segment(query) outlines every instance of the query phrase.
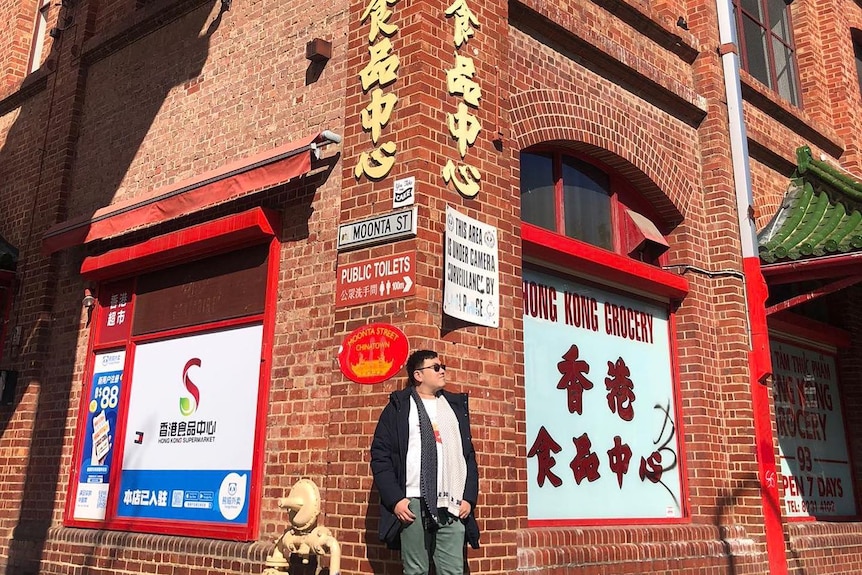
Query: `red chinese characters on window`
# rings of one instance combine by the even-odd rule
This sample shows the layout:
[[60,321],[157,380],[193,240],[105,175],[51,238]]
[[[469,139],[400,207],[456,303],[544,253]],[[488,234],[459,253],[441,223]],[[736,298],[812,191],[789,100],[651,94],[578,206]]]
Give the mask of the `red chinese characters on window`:
[[579,484],[585,479],[591,482],[598,480],[600,478],[599,467],[599,460],[598,455],[591,451],[592,444],[587,433],[585,433],[579,437],[573,438],[573,442],[576,448],[576,454],[570,464],[576,483]]
[[579,351],[577,345],[572,345],[563,356],[563,360],[556,365],[562,376],[557,385],[557,389],[563,389],[567,390],[568,409],[570,413],[582,414],[583,406],[583,391],[593,389],[593,383],[588,380],[585,374],[589,373],[590,367],[587,362],[579,359]]
[[655,451],[647,458],[641,457],[639,472],[639,476],[642,481],[647,480],[653,483],[656,483],[660,482],[664,470],[661,463],[662,459],[662,455],[659,451]]
[[[663,474],[677,467],[677,455],[673,445],[676,431],[669,400],[667,406],[657,405],[653,407],[662,414],[657,435],[652,441],[652,451],[647,455],[635,454],[623,434],[613,436],[612,445],[602,441],[607,448],[607,461],[592,450],[593,445],[588,433],[571,437],[576,453],[569,465],[575,481],[579,486],[585,479],[590,483],[600,479],[602,466],[607,464],[607,469],[615,475],[620,490],[633,460],[640,456],[639,473],[640,481],[664,485]],[[583,415],[585,393],[593,389],[593,383],[587,378],[590,368],[588,361],[582,359],[577,345],[572,344],[557,364],[557,368],[562,376],[555,388],[566,391],[568,413]],[[625,422],[634,422],[635,382],[624,358],[618,357],[616,361],[607,361],[608,369],[605,383],[608,410]],[[536,481],[539,487],[543,487],[547,481],[556,489],[565,482],[552,471],[557,462],[553,454],[562,453],[562,446],[542,424],[527,454],[527,458],[536,458],[537,466]]]
[[616,413],[623,421],[632,421],[634,417],[634,410],[633,403],[636,398],[634,391],[634,384],[630,377],[631,373],[623,358],[619,357],[615,362],[608,362],[608,376],[605,380],[605,385],[608,392],[607,397],[608,406],[612,413]]
[[528,458],[533,457],[537,457],[538,468],[537,479],[537,483],[541,488],[547,478],[554,487],[558,487],[562,484],[562,480],[550,470],[556,463],[555,458],[550,453],[559,453],[562,448],[550,435],[543,425],[539,431],[535,440],[527,455]]
[[622,489],[623,477],[628,471],[630,461],[632,457],[632,451],[628,444],[622,442],[622,438],[618,435],[614,437],[614,446],[607,451],[610,470],[617,475],[618,485]]

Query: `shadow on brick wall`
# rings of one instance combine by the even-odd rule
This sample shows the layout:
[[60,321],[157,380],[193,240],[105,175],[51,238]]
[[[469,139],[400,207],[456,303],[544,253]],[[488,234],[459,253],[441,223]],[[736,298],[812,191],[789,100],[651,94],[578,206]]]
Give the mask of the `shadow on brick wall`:
[[[223,19],[225,4],[216,17],[212,17],[217,0],[157,0],[130,10],[131,17],[82,44],[83,31],[97,20],[97,2],[59,2],[59,25],[68,25],[56,35],[44,67],[26,79],[21,90],[0,101],[0,119],[14,117],[0,151],[0,234],[19,248],[18,288],[8,325],[20,335],[7,345],[0,368],[18,370],[20,376],[14,404],[0,408],[0,431],[5,469],[22,469],[21,477],[7,477],[0,495],[6,503],[21,502],[1,518],[4,528],[12,527],[11,538],[0,547],[0,564],[7,575],[38,575],[50,526],[58,522],[67,497],[68,473],[75,422],[68,419],[79,407],[70,403],[71,390],[84,388],[81,374],[75,372],[79,333],[81,285],[74,259],[68,252],[47,256],[41,253],[41,236],[51,225],[64,220],[76,197],[69,197],[70,190],[80,190],[75,178],[86,178],[92,211],[110,203],[171,90],[198,78],[209,54],[211,37]],[[135,90],[119,93],[122,113],[103,128],[112,138],[79,138],[86,94],[93,99],[91,69],[98,65],[104,78],[118,73],[136,77]],[[104,59],[129,49],[139,49],[134,72],[105,70]],[[112,570],[92,549],[88,557],[65,557],[65,564],[96,565],[103,572]],[[77,170],[81,158],[105,157],[97,178],[90,177],[92,162]],[[169,42],[149,42],[145,51],[139,48],[155,32],[170,27]],[[87,117],[93,130],[99,130],[98,111]],[[86,566],[75,573],[91,573]]]

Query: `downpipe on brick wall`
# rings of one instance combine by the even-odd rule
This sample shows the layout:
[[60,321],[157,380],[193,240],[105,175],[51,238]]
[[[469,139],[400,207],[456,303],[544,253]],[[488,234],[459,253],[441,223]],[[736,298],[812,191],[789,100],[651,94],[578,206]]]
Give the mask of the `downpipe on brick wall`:
[[275,547],[266,560],[263,575],[282,575],[289,574],[289,558],[294,554],[301,558],[303,564],[308,564],[311,555],[321,556],[330,555],[329,575],[340,575],[341,546],[328,528],[316,525],[320,510],[320,498],[319,489],[313,481],[301,478],[292,488],[288,497],[279,499],[278,506],[288,510],[290,526],[275,542]]
[[768,386],[772,379],[772,372],[765,304],[768,296],[768,289],[760,268],[760,260],[756,248],[757,229],[753,214],[753,197],[739,69],[740,65],[734,16],[731,0],[716,0],[719,35],[719,53],[722,64],[727,107],[732,166],[743,263],[745,299],[749,338],[749,366],[754,418],[759,486],[764,517],[768,561],[771,575],[786,575],[788,571],[778,489],[777,472],[769,404]]

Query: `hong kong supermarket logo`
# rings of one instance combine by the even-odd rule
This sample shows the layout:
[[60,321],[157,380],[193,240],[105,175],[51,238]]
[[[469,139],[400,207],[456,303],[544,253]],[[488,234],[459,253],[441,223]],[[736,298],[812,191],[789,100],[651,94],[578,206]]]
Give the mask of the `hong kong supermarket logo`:
[[200,393],[198,388],[189,377],[188,372],[191,367],[201,367],[201,360],[198,358],[192,358],[186,364],[183,370],[183,382],[186,389],[191,397],[185,396],[181,396],[179,400],[179,406],[181,414],[186,417],[190,416],[195,413],[199,405]]

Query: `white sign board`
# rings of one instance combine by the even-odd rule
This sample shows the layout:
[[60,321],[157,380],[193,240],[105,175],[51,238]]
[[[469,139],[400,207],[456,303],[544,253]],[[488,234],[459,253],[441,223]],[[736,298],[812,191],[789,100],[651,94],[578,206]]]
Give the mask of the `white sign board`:
[[411,176],[406,178],[395,180],[393,188],[393,208],[396,208],[413,205],[415,201],[415,176]]
[[136,347],[132,385],[130,394],[117,516],[186,521],[244,523],[248,521],[248,500],[255,439],[261,356],[262,325],[253,325],[140,344]]
[[679,518],[683,516],[678,423],[669,334],[667,306],[525,268],[523,272],[528,520],[534,526],[569,524],[599,519],[616,520]]
[[417,220],[416,215],[416,206],[410,208],[367,219],[345,224],[339,225],[338,250],[349,249],[369,245],[397,240],[416,235]]
[[773,340],[771,346],[774,381],[774,398],[781,470],[781,479],[784,489],[784,512],[789,517],[856,516],[852,477],[833,355]]
[[499,278],[497,229],[460,213],[447,205],[446,218],[444,273],[444,314],[479,325],[499,327]]

